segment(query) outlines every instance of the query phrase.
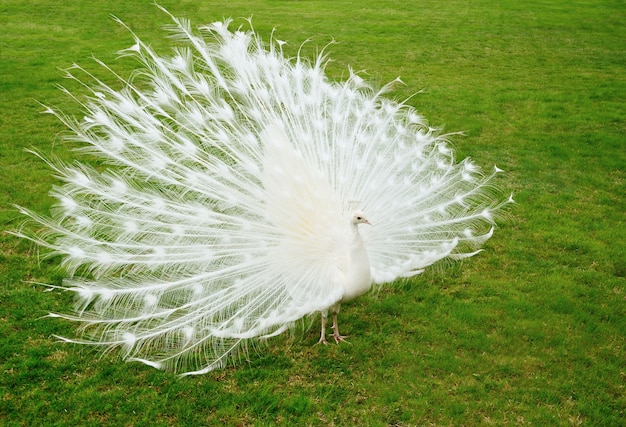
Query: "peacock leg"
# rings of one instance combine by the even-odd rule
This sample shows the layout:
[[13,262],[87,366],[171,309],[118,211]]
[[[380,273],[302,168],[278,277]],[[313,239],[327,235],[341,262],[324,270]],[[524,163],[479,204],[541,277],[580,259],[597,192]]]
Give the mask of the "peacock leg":
[[325,337],[326,332],[327,312],[322,312],[321,315],[321,335],[319,340],[316,344],[316,345],[321,343],[322,344],[327,345],[328,343]]
[[339,306],[337,306],[337,307],[333,309],[333,325],[332,327],[334,332],[333,332],[332,336],[335,340],[337,344],[341,341],[345,341],[345,338],[347,338],[347,336],[343,336],[339,334],[337,317],[338,317]]

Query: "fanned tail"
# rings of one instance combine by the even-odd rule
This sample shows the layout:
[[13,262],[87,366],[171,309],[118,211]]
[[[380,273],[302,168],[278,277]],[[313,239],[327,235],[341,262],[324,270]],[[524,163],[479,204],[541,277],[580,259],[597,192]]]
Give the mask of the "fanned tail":
[[382,98],[387,86],[377,91],[352,72],[344,83],[329,82],[324,75],[325,56],[321,53],[312,64],[301,58],[285,59],[278,39],[266,46],[252,31],[229,31],[229,20],[200,27],[200,35],[193,34],[187,21],[174,18],[174,37],[187,43],[170,57],[161,57],[135,35],[133,45],[120,54],[136,57],[142,65],[132,81],[118,77],[123,88],[117,91],[75,65],[67,76],[80,81],[73,73],[83,70],[93,82],[85,85],[92,94],[81,103],[86,115],[80,122],[48,109],[70,128],[83,153],[96,156],[103,163],[98,167],[49,161],[62,181],[51,193],[59,200],[49,219],[22,208],[23,213],[45,228],[41,233],[16,232],[64,256],[63,264],[72,276],[63,285],[77,295],[76,313],[53,315],[81,323],[82,338],[64,340],[123,349],[124,357],[159,368],[193,374],[221,367],[243,350],[249,340],[279,334],[307,315],[326,309],[343,298],[337,287],[337,258],[346,252],[350,233],[350,213],[357,205],[375,225],[362,231],[375,283],[381,283],[412,275],[440,259],[472,256],[492,233],[494,220],[503,204],[494,197],[491,181],[497,171],[484,177],[470,160],[457,164],[443,136],[437,135],[411,107]]

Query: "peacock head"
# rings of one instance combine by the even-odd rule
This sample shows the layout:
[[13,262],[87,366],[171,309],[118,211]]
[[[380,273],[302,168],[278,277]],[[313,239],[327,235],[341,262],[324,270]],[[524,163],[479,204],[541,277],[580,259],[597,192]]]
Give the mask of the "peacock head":
[[356,225],[362,223],[366,224],[371,225],[371,224],[362,212],[358,211],[355,211],[352,216],[352,223]]

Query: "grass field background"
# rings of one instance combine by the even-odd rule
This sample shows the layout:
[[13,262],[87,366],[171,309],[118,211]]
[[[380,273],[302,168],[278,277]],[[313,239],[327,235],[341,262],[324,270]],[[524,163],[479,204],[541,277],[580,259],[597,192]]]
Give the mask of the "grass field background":
[[[626,7],[623,1],[340,1],[164,1],[160,4],[197,25],[229,17],[253,17],[255,29],[267,38],[273,26],[292,54],[309,37],[308,53],[334,39],[328,73],[334,79],[345,77],[348,64],[373,81],[384,83],[400,76],[404,82],[389,96],[409,100],[434,125],[466,134],[453,139],[460,158],[470,156],[487,169],[496,164],[507,172],[497,183],[519,202],[480,255],[440,273],[429,273],[364,297],[343,308],[341,321],[351,344],[316,346],[317,327],[293,337],[279,337],[235,367],[196,377],[180,378],[142,365],[123,363],[114,353],[102,357],[91,349],[57,343],[51,334],[72,335],[74,325],[40,318],[50,312],[70,312],[71,295],[45,291],[31,282],[59,284],[63,276],[56,259],[39,262],[37,248],[4,233],[0,235],[0,425],[339,425],[626,425]],[[24,151],[25,146],[66,159],[74,157],[70,145],[62,141],[63,126],[51,116],[42,114],[41,102],[78,116],[81,110],[55,86],[68,83],[60,70],[76,62],[100,74],[92,55],[108,63],[123,76],[131,74],[133,61],[115,59],[115,52],[132,44],[130,35],[108,17],[117,14],[145,40],[166,52],[170,43],[161,28],[169,20],[148,1],[3,1],[0,5],[0,222],[4,230],[16,229],[22,221],[12,203],[47,214],[53,200],[46,195],[55,181],[44,163]],[[68,85],[76,93],[86,93],[81,87]]]

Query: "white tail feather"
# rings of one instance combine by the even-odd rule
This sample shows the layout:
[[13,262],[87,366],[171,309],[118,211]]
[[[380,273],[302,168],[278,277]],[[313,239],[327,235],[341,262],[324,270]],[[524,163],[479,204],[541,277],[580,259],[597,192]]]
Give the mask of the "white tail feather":
[[[49,162],[64,182],[52,192],[59,202],[49,219],[21,208],[22,212],[47,228],[43,234],[17,233],[63,255],[68,273],[85,272],[64,283],[78,298],[75,315],[50,315],[83,323],[83,339],[68,341],[122,348],[126,357],[154,367],[195,374],[221,367],[251,340],[280,334],[304,316],[331,308],[344,299],[344,285],[353,268],[370,265],[372,281],[379,284],[418,274],[438,260],[471,257],[492,234],[494,215],[508,201],[498,202],[492,195],[491,180],[500,169],[485,177],[471,161],[456,162],[444,136],[437,134],[413,108],[382,98],[387,86],[377,91],[352,72],[344,83],[329,83],[324,74],[325,55],[320,54],[314,62],[284,59],[281,40],[265,46],[253,31],[229,31],[229,20],[201,27],[197,36],[186,21],[175,19],[175,37],[188,43],[168,58],[159,56],[138,38],[119,54],[136,57],[143,66],[135,82],[122,79],[123,89],[115,90],[96,79],[88,86],[94,95],[82,103],[86,117],[78,122],[48,108],[73,131],[72,139],[83,144],[81,151],[105,159],[107,170]],[[350,218],[356,203],[375,226],[361,228],[360,235]],[[360,281],[370,279],[361,273],[354,280]]]

